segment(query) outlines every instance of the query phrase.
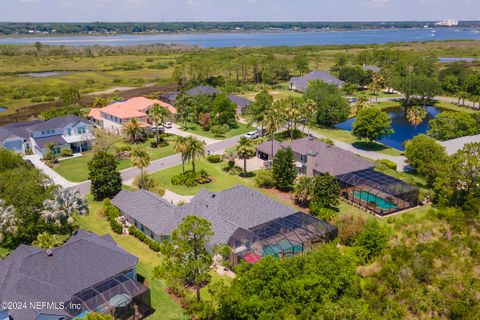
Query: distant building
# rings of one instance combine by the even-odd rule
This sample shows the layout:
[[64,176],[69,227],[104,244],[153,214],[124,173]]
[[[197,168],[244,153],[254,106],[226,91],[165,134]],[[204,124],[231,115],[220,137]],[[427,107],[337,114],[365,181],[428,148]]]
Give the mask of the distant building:
[[166,108],[174,115],[176,114],[176,109],[171,105],[163,101],[154,99],[150,99],[143,97],[136,97],[126,101],[116,102],[109,105],[103,108],[92,108],[89,114],[90,119],[101,128],[110,132],[117,134],[121,133],[124,125],[132,119],[137,119],[142,127],[149,127],[150,125],[148,117],[148,112],[151,107],[156,104]]
[[292,77],[289,82],[289,86],[290,90],[292,90],[304,93],[307,90],[309,82],[317,80],[330,84],[334,85],[341,88],[344,85],[344,81],[340,80],[329,73],[325,71],[313,71],[301,77]]
[[21,245],[7,256],[4,260],[0,259],[0,301],[7,301],[25,303],[27,307],[23,308],[0,309],[0,319],[22,320],[37,319],[53,320],[68,319],[79,319],[84,317],[89,313],[97,313],[110,314],[116,319],[143,319],[152,313],[150,301],[150,290],[137,280],[136,267],[138,262],[138,258],[130,254],[117,245],[110,235],[100,236],[79,229],[64,245],[52,249],[46,250],[30,246]]
[[362,68],[365,71],[370,71],[374,73],[377,73],[381,71],[382,70],[378,67],[374,65],[363,65]]
[[11,151],[20,153],[24,153],[27,149],[31,150],[30,135],[28,128],[42,122],[41,120],[36,120],[34,121],[29,121],[13,123],[5,125],[0,128],[0,146]]
[[437,26],[445,26],[449,27],[454,26],[458,26],[459,22],[458,20],[454,19],[449,19],[445,20],[439,21],[434,24]]
[[[203,95],[209,95],[214,96],[222,92],[216,88],[209,86],[205,86],[201,85],[188,90],[183,93],[184,94],[192,96]],[[240,96],[232,95],[234,94],[229,94],[228,97],[237,107],[237,114],[242,114],[246,107],[253,102],[249,100]],[[167,103],[174,105],[178,97],[183,92],[177,91],[172,91],[161,94],[159,98]]]

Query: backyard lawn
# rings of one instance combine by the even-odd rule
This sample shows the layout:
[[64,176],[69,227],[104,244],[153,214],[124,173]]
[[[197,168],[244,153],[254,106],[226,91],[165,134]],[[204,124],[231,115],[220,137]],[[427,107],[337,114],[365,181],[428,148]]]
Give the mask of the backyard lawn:
[[[212,182],[205,184],[200,184],[194,187],[188,187],[181,185],[172,185],[171,180],[172,176],[182,173],[182,166],[180,165],[173,167],[151,174],[152,178],[159,182],[161,186],[175,193],[182,195],[195,195],[202,189],[206,189],[212,191],[219,191],[230,188],[239,184],[248,186],[249,187],[253,187],[254,183],[254,178],[249,176],[249,177],[244,178],[237,175],[230,175],[222,170],[227,164],[224,162],[214,164],[202,159],[196,162],[196,170],[205,169],[210,175],[212,179]],[[185,166],[186,170],[190,170],[192,165],[188,163]]]
[[[66,179],[73,182],[82,182],[88,179],[88,163],[93,155],[91,152],[87,152],[82,156],[61,160],[58,166],[53,169]],[[169,146],[154,148],[150,148],[150,142],[148,141],[140,145],[146,149],[150,156],[152,161],[158,159],[166,157],[175,154],[175,151],[171,142]],[[134,166],[133,165],[130,159],[123,159],[118,161],[118,169],[121,170]],[[171,136],[165,139],[172,141],[176,136]]]
[[181,126],[181,130],[185,131],[189,133],[195,134],[209,138],[219,140],[227,139],[230,138],[247,133],[247,132],[255,130],[254,128],[245,124],[237,122],[236,127],[232,128],[225,135],[220,137],[216,136],[209,131],[204,130],[199,124],[195,124],[189,123],[186,128]]
[[350,131],[333,128],[326,128],[312,127],[312,130],[327,137],[351,144],[356,147],[363,150],[374,151],[388,155],[394,156],[398,156],[402,155],[402,151],[389,147],[379,143],[370,144],[358,139],[352,135]]

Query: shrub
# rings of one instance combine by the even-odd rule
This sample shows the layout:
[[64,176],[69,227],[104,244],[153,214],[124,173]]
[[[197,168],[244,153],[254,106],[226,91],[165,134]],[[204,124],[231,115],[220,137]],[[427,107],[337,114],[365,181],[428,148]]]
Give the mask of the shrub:
[[351,246],[354,244],[358,236],[363,232],[364,232],[367,221],[360,215],[349,214],[347,215],[341,215],[337,217],[333,220],[333,224],[337,226],[338,230],[338,238],[340,243],[344,245]]
[[158,252],[160,251],[160,243],[152,239],[139,230],[134,226],[132,226],[134,225],[130,226],[128,230],[130,235],[134,236],[135,237],[141,241],[149,246],[153,251]]
[[377,220],[373,219],[369,219],[366,225],[365,230],[356,238],[355,245],[363,247],[366,251],[366,255],[367,261],[371,261],[371,259],[381,254],[387,244],[388,238],[388,233],[386,228],[380,224]]
[[64,157],[71,157],[72,155],[73,154],[71,149],[62,149],[61,152],[61,156]]
[[331,146],[334,146],[334,141],[332,139],[328,138],[320,138],[319,140]]
[[323,207],[322,204],[316,201],[312,201],[309,206],[310,214],[311,214],[317,217],[322,220],[330,222],[331,221],[335,219],[338,215],[338,211],[334,209],[331,208]]
[[[145,173],[144,176],[144,184],[143,188],[146,190],[150,191],[159,195],[162,196],[165,194],[165,189],[160,186],[157,181],[152,178],[149,174]],[[138,188],[141,188],[141,175],[139,175],[133,180],[133,185]]]
[[122,234],[123,232],[123,228],[121,224],[117,222],[116,218],[118,218],[121,214],[118,208],[117,208],[111,203],[110,199],[107,198],[103,200],[103,213],[107,218],[108,221],[109,219],[111,230],[118,234]]
[[213,125],[210,130],[213,135],[217,137],[221,137],[225,135],[225,133],[229,130],[225,130],[225,127],[221,125]]
[[191,170],[186,171],[183,173],[176,175],[171,178],[171,183],[174,185],[183,185],[189,187],[193,187],[199,184],[203,184],[211,182],[210,176],[206,170],[202,169],[202,170],[195,172]]
[[259,170],[255,178],[255,185],[256,187],[265,188],[270,188],[274,187],[275,183],[272,170]]
[[397,164],[394,162],[387,159],[383,159],[379,160],[379,163],[384,165],[388,168],[396,171],[397,169]]
[[157,148],[159,144],[159,142],[155,141],[150,141],[150,147],[153,148]]
[[209,155],[207,158],[207,160],[211,163],[219,163],[223,160],[222,159],[221,155],[217,155],[218,154],[214,155]]

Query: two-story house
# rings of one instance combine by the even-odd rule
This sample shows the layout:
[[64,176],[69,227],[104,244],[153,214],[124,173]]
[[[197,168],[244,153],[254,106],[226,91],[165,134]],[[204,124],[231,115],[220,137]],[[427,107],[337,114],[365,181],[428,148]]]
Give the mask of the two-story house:
[[25,153],[29,150],[31,150],[29,127],[36,125],[42,122],[41,120],[35,120],[33,121],[29,121],[13,123],[8,124],[0,127],[0,146],[8,150],[20,153]]
[[13,303],[2,304],[0,311],[0,320],[40,320],[81,319],[89,313],[111,314],[115,319],[143,319],[152,313],[150,301],[150,290],[137,280],[136,267],[139,259],[130,254],[117,245],[110,235],[99,236],[79,229],[63,246],[47,250],[21,245],[3,260],[0,259],[0,301]]
[[128,123],[130,120],[134,119],[138,120],[140,126],[145,127],[149,127],[151,124],[149,120],[148,113],[151,107],[157,104],[168,109],[171,114],[176,115],[176,109],[171,105],[163,101],[141,97],[136,97],[128,100],[113,103],[103,108],[92,108],[89,114],[89,118],[98,126],[103,129],[116,134],[120,134],[122,132],[124,125]]
[[94,128],[92,123],[77,116],[71,115],[59,117],[48,120],[29,127],[27,129],[30,135],[30,142],[32,151],[36,154],[43,156],[50,151],[50,146],[53,146],[53,148],[56,153],[60,153],[62,149],[71,149],[73,153],[82,152],[89,150],[95,138]]

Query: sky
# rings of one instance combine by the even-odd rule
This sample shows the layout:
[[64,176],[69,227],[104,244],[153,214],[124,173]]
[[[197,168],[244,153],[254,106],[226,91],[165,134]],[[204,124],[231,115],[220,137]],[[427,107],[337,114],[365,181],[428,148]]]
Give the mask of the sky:
[[163,22],[168,21],[375,21],[432,20],[441,20],[451,18],[461,20],[480,20],[480,0],[0,0],[0,21],[72,22],[113,21]]

